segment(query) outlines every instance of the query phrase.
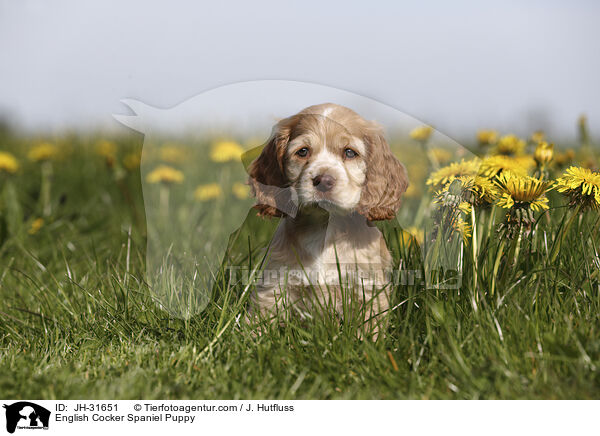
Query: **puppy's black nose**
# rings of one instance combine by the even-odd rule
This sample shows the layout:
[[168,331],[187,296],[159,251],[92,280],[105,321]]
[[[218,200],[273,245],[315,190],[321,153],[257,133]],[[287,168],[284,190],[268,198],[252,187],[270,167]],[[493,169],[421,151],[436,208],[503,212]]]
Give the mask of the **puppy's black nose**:
[[322,192],[326,192],[332,189],[335,184],[335,178],[329,175],[325,174],[326,175],[320,175],[313,178],[313,184],[318,190]]

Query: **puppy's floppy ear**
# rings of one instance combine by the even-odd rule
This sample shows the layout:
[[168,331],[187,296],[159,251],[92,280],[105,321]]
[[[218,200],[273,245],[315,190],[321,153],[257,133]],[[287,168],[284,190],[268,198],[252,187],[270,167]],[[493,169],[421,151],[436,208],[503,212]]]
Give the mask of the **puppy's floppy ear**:
[[284,170],[284,161],[287,144],[290,138],[292,126],[289,118],[281,121],[275,126],[270,138],[259,156],[250,165],[248,170],[249,176],[249,184],[256,199],[257,203],[254,207],[260,216],[275,216],[280,217],[290,210],[291,202],[291,190],[288,186],[288,182]]
[[401,196],[406,190],[408,186],[408,176],[405,168],[392,153],[380,127],[374,123],[370,123],[364,130],[363,140],[367,146],[367,161],[366,180],[362,190],[360,201],[357,210],[370,221],[393,219],[400,206]]

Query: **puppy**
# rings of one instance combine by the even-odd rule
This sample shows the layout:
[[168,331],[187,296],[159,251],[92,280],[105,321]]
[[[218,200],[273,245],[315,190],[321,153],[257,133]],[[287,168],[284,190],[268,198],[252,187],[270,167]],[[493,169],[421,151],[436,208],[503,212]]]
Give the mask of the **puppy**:
[[260,155],[249,167],[249,183],[257,202],[255,207],[261,216],[276,216],[282,218],[269,246],[262,280],[253,296],[251,313],[269,316],[285,313],[284,308],[291,308],[306,316],[316,307],[332,309],[340,315],[355,300],[364,311],[366,331],[377,334],[380,317],[388,310],[392,259],[381,233],[372,221],[394,219],[400,204],[401,196],[409,184],[405,168],[393,155],[379,126],[364,119],[349,108],[329,103],[309,107],[296,114],[277,123],[268,142]]

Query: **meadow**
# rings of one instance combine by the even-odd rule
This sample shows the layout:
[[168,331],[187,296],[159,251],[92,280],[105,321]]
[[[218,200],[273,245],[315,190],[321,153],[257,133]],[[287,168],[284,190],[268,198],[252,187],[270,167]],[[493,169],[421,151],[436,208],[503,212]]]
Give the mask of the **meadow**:
[[[291,319],[283,325],[269,324],[260,336],[239,320],[246,310],[247,288],[234,282],[213,284],[217,274],[204,274],[196,283],[208,297],[191,316],[182,316],[158,303],[146,277],[150,229],[151,197],[141,195],[145,185],[155,190],[157,211],[185,203],[187,212],[160,219],[177,220],[182,229],[209,228],[226,238],[253,205],[239,157],[252,146],[250,138],[201,138],[145,144],[141,134],[66,133],[34,136],[3,126],[0,130],[0,392],[1,398],[192,399],[591,399],[600,397],[600,284],[599,227],[600,191],[599,156],[582,117],[571,141],[555,145],[539,131],[526,138],[488,130],[477,131],[466,145],[471,154],[429,145],[431,130],[427,125],[391,139],[392,149],[403,157],[412,181],[398,218],[407,231],[394,235],[394,248],[402,268],[420,271],[428,286],[418,281],[396,284],[387,329],[376,341],[357,339],[355,321],[322,314],[309,323]],[[435,262],[447,246],[453,249],[451,272],[461,277],[458,287],[439,286],[451,278]],[[402,152],[407,146],[424,151],[421,155]],[[140,167],[143,145],[148,158]],[[215,252],[217,265],[223,254]]]

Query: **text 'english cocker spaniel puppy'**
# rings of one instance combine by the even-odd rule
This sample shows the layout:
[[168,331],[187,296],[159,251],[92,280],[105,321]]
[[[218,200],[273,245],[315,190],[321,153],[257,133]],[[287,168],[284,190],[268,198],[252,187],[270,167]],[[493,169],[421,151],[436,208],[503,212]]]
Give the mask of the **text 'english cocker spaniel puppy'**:
[[366,332],[376,334],[381,316],[389,307],[390,275],[392,259],[382,234],[372,221],[394,219],[400,204],[401,196],[408,186],[408,180],[405,168],[393,155],[380,127],[376,123],[366,120],[350,109],[334,104],[328,103],[309,107],[296,114],[277,123],[267,144],[249,168],[249,182],[257,202],[255,207],[260,215],[282,217],[268,250],[262,281],[253,293],[251,314],[274,317],[289,308],[305,316],[316,308],[330,308],[341,316],[351,299],[364,309]]

